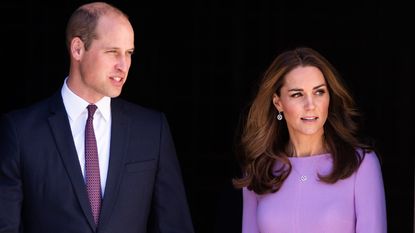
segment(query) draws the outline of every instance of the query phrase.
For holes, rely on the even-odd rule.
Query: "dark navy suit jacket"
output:
[[[112,118],[110,156],[105,193],[103,200],[99,225],[95,226],[89,204],[86,189],[68,119],[60,93],[60,91],[52,97],[30,107],[5,114],[1,119],[0,136],[0,232],[51,233],[122,233],[173,232],[178,233],[193,232],[192,225],[179,165],[167,121],[162,113],[144,108],[117,98],[111,100]]]

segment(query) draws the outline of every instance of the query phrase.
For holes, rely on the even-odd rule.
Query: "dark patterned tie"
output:
[[[93,125],[93,116],[97,108],[97,105],[88,105],[88,116],[85,129],[85,169],[86,183],[89,200],[91,207],[95,223],[98,224],[99,217],[101,205],[101,190],[100,179],[99,164],[97,146]]]

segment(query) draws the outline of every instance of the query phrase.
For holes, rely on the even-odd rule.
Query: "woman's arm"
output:
[[[245,186],[243,189],[243,207],[242,228],[242,233],[259,233],[259,230],[257,224],[257,213],[256,215],[257,207],[257,199],[256,194],[252,191],[248,190]]]
[[[387,233],[387,226],[386,209],[384,188],[381,169],[379,161],[375,153],[371,151],[371,153],[366,154],[357,172],[355,184],[355,199],[356,221],[356,233]]]

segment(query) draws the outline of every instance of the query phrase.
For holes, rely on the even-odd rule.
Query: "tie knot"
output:
[[[94,114],[97,108],[97,106],[93,104],[91,104],[87,106],[88,112],[88,117],[93,117]]]

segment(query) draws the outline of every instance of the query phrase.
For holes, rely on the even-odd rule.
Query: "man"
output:
[[[106,3],[96,2],[81,6],[72,14],[67,27],[67,44],[70,56],[70,70],[61,90],[50,98],[25,109],[18,110],[4,115],[1,120],[0,157],[0,232],[51,233],[87,233],[92,232],[115,233],[174,232],[187,233],[193,230],[178,162],[167,122],[163,114],[155,111],[146,109],[115,97],[119,96],[127,77],[134,48],[134,32],[127,16],[118,9]]]

